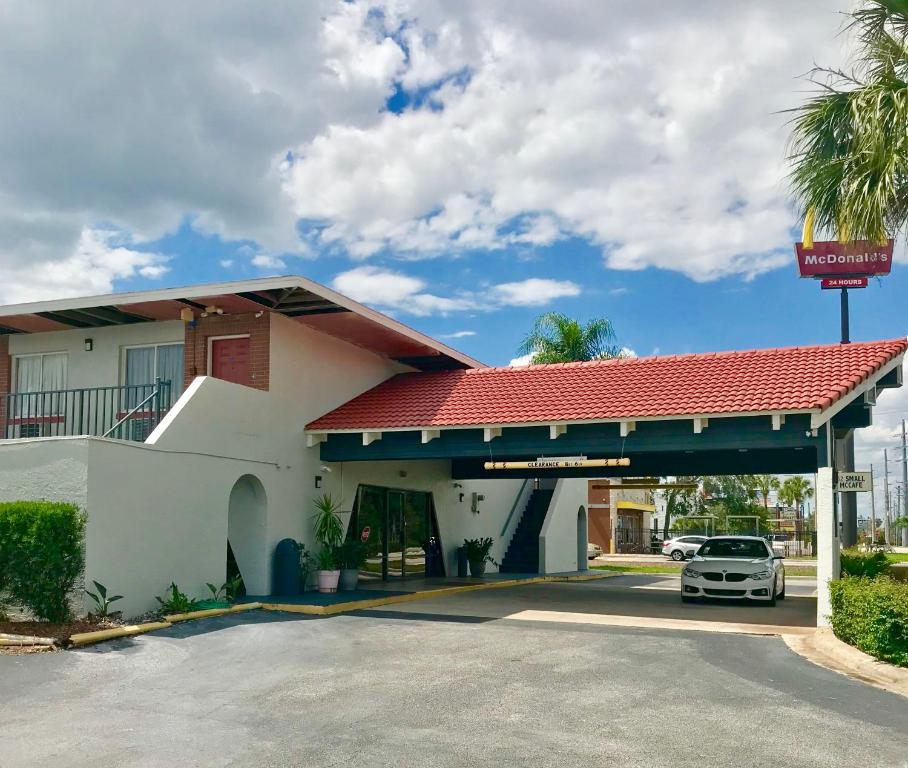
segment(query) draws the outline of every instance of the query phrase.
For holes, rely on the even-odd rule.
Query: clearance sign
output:
[[[800,241],[795,246],[799,272],[801,278],[855,278],[888,275],[891,271],[894,241],[890,239],[885,243],[874,243],[865,239],[847,243],[836,241],[816,241],[808,248]],[[833,286],[828,287],[864,287],[863,285]]]
[[[533,469],[556,469],[618,467],[625,467],[630,466],[630,458],[589,459],[582,457],[553,457],[551,458],[539,458],[533,461],[490,461],[484,463],[484,470]]]

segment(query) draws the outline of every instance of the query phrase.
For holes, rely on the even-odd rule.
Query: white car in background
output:
[[[785,576],[781,556],[774,553],[771,546],[763,538],[747,536],[720,536],[711,538],[702,545],[690,563],[682,571],[681,584],[682,602],[690,602],[696,598],[747,599],[767,602],[771,606],[775,606],[776,600],[785,598]]]
[[[668,539],[662,543],[662,554],[670,558],[675,561],[681,561],[694,555],[702,544],[708,540],[708,536],[690,535]]]

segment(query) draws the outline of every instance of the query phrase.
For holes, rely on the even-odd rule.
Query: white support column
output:
[[[835,506],[835,495],[833,491],[833,470],[830,466],[818,469],[816,487],[817,569],[817,626],[829,626],[829,616],[831,612],[829,581],[840,578],[840,546]]]

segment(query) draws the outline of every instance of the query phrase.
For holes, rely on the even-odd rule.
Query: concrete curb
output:
[[[164,629],[173,625],[167,621],[161,621],[113,628],[105,630],[75,634],[70,637],[70,642],[72,646],[80,647],[112,639],[137,635],[159,629]]]
[[[597,580],[618,574],[611,573],[549,575],[526,579],[511,579],[485,583],[447,587],[426,591],[324,606],[257,602],[235,605],[228,608],[209,609],[165,616],[162,621],[114,628],[72,635],[70,639],[70,645],[80,647],[108,640],[137,635],[171,627],[175,623],[261,609],[319,616],[329,616],[386,605],[472,591],[547,582],[564,582]]]
[[[44,646],[51,647],[57,645],[57,640],[53,638],[1,633],[0,634],[0,647],[15,647]]]
[[[262,603],[258,602],[236,605],[226,608],[205,609],[186,613],[168,615],[164,616],[164,621],[172,623],[176,623],[189,620],[219,616],[238,612],[248,610],[258,609],[262,607]]]
[[[783,634],[782,638],[790,649],[815,664],[889,692],[908,697],[908,668],[896,667],[878,660],[854,647],[843,642],[836,637],[831,628],[823,627],[808,635],[795,635]]]
[[[443,587],[437,589],[398,595],[326,605],[311,605],[272,603],[263,603],[261,607],[266,610],[287,612],[318,616],[330,616],[378,607],[476,591],[551,582],[574,582],[598,580],[620,575],[614,572],[589,574],[547,575],[532,578],[499,580],[485,583]]]

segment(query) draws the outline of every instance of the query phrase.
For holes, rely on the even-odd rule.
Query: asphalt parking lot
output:
[[[483,616],[492,612],[520,613],[529,606],[575,610],[583,603],[626,599],[617,580],[605,582],[538,585],[465,594],[326,619],[260,611],[177,625],[165,631],[73,652],[0,658],[0,762],[3,768],[26,766],[318,766],[367,765],[436,766],[607,764],[611,766],[827,766],[831,765],[904,766],[908,752],[908,708],[904,700],[813,665],[791,652],[779,638],[669,630],[652,630]],[[659,590],[623,590],[649,598]]]

